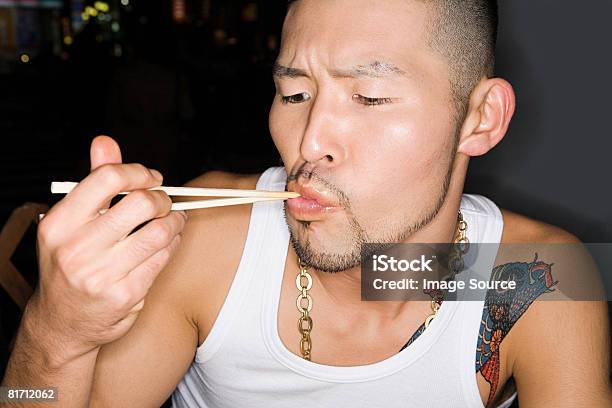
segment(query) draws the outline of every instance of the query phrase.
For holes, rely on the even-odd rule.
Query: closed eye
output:
[[[301,93],[288,96],[281,96],[281,102],[284,104],[289,104],[287,103],[294,104],[301,103],[310,100],[310,96],[307,92],[303,92]]]
[[[372,98],[357,94],[355,94],[354,96],[353,94],[353,99],[357,101],[357,102],[367,106],[373,106],[385,104],[394,102],[392,98]]]

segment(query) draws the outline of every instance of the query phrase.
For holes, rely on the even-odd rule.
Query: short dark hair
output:
[[[460,105],[467,105],[470,95],[482,76],[490,77],[494,75],[495,52],[498,24],[498,9],[496,0],[417,0],[432,6],[430,29],[428,36],[429,45],[447,60],[450,70],[451,89],[456,100]]]
[[[498,8],[496,0],[416,0],[431,7],[428,41],[430,47],[446,59],[449,64],[451,87],[454,98],[463,117],[465,113],[470,94],[482,76],[492,77],[494,70],[494,60],[498,23]],[[293,3],[298,0],[288,0],[288,6]]]

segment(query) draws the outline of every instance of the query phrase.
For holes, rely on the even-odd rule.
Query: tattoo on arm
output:
[[[533,302],[542,294],[553,291],[558,281],[554,281],[551,269],[552,265],[538,260],[536,252],[533,262],[513,262],[497,266],[492,270],[491,280],[515,280],[517,289],[511,290],[498,290],[492,289],[488,291],[485,300],[477,344],[475,371],[481,373],[484,378],[490,385],[488,400],[486,406],[490,404],[497,390],[499,379],[500,362],[499,358],[500,344],[513,326]],[[414,333],[400,351],[412,344],[426,330],[423,323]]]
[[[559,281],[554,281],[551,270],[552,265],[538,260],[536,252],[533,262],[514,262],[497,266],[492,270],[491,280],[515,280],[517,289],[500,291],[492,289],[487,292],[477,343],[475,372],[480,372],[484,378],[490,385],[490,389],[487,406],[491,403],[498,386],[500,365],[499,352],[501,342],[521,316],[536,299],[544,293],[551,292]]]

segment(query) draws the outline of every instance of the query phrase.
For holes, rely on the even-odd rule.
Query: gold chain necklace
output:
[[[298,330],[301,336],[300,343],[300,353],[305,360],[311,360],[312,343],[310,334],[313,327],[313,322],[310,313],[313,304],[312,298],[308,292],[311,288],[313,283],[312,277],[309,273],[306,265],[298,258],[298,264],[300,271],[295,280],[297,288],[300,292],[296,300],[296,305],[298,310],[301,314],[298,320]],[[469,249],[469,241],[467,237],[467,224],[464,220],[461,211],[458,211],[457,228],[453,245],[452,252],[449,257],[449,274],[446,279],[453,280],[456,274],[460,272],[464,267],[463,256]],[[427,328],[436,315],[442,303],[442,297],[433,297],[431,303],[431,307],[432,313],[425,319],[424,326]]]

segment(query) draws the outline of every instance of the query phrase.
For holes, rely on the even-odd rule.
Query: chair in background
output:
[[[0,233],[0,284],[22,311],[33,292],[33,289],[12,262],[11,258],[32,222],[38,223],[38,215],[47,211],[49,207],[45,204],[33,203],[26,203],[13,211],[2,229]]]

